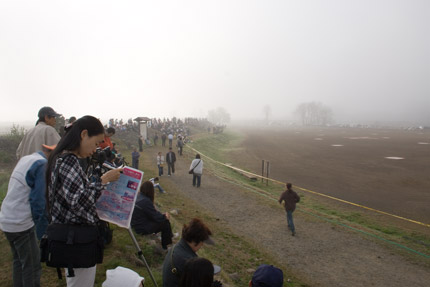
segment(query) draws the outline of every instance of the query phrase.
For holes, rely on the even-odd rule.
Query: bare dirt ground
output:
[[[160,181],[170,181],[176,184],[181,193],[199,203],[214,214],[232,230],[254,242],[275,256],[282,264],[281,268],[285,270],[289,269],[302,280],[311,286],[429,286],[430,278],[430,269],[427,260],[418,260],[413,256],[405,255],[394,247],[343,227],[310,216],[298,210],[294,214],[297,234],[294,238],[287,229],[285,214],[284,210],[274,202],[234,185],[228,183],[207,172],[203,175],[201,188],[192,187],[191,177],[188,173],[190,159],[178,158],[177,171],[172,177],[163,177]],[[302,172],[307,171],[311,176],[299,177],[298,163],[288,158],[289,163],[295,165],[282,171],[287,165],[279,164],[278,173],[273,172],[273,177],[288,174],[288,179],[318,188],[329,186],[328,178],[323,185],[314,178],[322,179],[327,173],[328,159],[341,157],[332,153],[329,144],[320,155],[319,161],[326,162],[320,166],[315,166],[313,172],[306,168],[301,168]],[[259,159],[261,165],[261,156],[255,152],[280,150],[272,146],[264,147],[261,141],[257,144],[250,134],[238,156],[232,160],[236,166]],[[379,170],[378,163],[383,162],[383,156],[403,156],[408,160],[414,153],[401,154],[393,147],[388,146],[385,152],[380,151],[381,155],[369,148],[362,152],[362,164],[374,161],[375,171]],[[339,190],[329,189],[335,195],[342,195],[341,191],[345,191],[344,184],[352,188],[357,182],[363,184],[364,179],[350,182],[352,176],[345,179],[336,177],[334,171],[330,178],[338,184]],[[396,176],[406,173],[408,178],[416,178],[407,172],[407,167],[396,167],[404,172],[397,173],[394,163],[386,163],[388,169],[392,170],[393,180],[397,182]],[[414,204],[408,205],[413,192],[409,192],[406,200],[404,195],[399,197],[403,202],[403,206],[414,209]],[[298,156],[290,143],[285,145],[289,155],[298,162]],[[347,139],[326,140],[328,143],[345,143],[344,148],[350,143]],[[365,194],[369,197],[377,199],[382,194],[372,195],[376,192],[369,188]],[[427,171],[427,181],[414,181],[415,186],[419,187],[429,181]],[[350,200],[359,200],[360,196],[348,190],[351,196]],[[417,205],[417,210],[426,211],[428,206]],[[297,141],[296,149],[307,146]],[[313,154],[309,152],[308,161],[313,163]],[[422,156],[422,152],[416,152],[416,158]],[[422,196],[421,200],[427,198],[418,192],[417,197]],[[423,162],[421,168],[429,170]],[[271,160],[277,158],[276,154],[271,158],[265,157]],[[362,204],[374,202],[363,200]],[[344,150],[341,156],[349,155]],[[388,179],[378,178],[384,183]],[[248,154],[245,159],[240,153]],[[398,210],[385,203],[394,211]],[[348,164],[340,169],[348,169]],[[367,168],[363,167],[363,172],[367,173]],[[414,215],[413,211],[404,215]],[[424,221],[428,214],[421,217]],[[376,200],[377,204],[385,200]],[[273,145],[279,140],[275,138]],[[264,156],[270,156],[269,151]],[[371,153],[373,157],[366,157]],[[351,159],[351,166],[355,161]],[[296,171],[293,175],[289,171]],[[308,136],[313,139],[313,135]]]

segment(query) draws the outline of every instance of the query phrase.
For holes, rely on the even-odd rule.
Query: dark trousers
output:
[[[175,168],[174,163],[168,163],[168,175],[171,175],[171,173],[175,173]]]
[[[163,248],[163,249],[167,249],[167,245],[172,244],[172,239],[173,235],[170,222],[169,220],[166,220],[162,222],[150,222],[152,223],[146,225],[145,228],[146,231],[138,234],[146,235],[161,232],[161,244]]]
[[[163,174],[163,166],[158,165],[159,172],[159,176],[162,176]]]
[[[193,177],[193,186],[196,186],[196,181],[197,183],[197,187],[200,187],[201,183],[201,174],[195,174],[194,172]]]
[[[15,287],[40,286],[41,267],[40,260],[40,252],[36,237],[35,228],[33,227],[28,230],[14,233],[4,232],[6,237],[9,242],[12,251],[13,259],[13,286]]]

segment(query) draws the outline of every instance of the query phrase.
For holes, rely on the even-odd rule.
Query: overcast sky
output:
[[[0,0],[0,121],[35,121],[40,107],[48,105],[66,117],[90,114],[104,119],[115,118],[190,116],[205,117],[208,110],[221,106],[226,108],[233,118],[263,118],[263,105],[270,105],[273,119],[289,119],[300,102],[318,101],[331,108],[337,120],[366,121],[414,121],[430,125],[430,0],[369,0],[273,1],[269,0],[217,1],[66,1]]]

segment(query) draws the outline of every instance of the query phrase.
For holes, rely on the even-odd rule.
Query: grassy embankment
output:
[[[176,209],[180,212],[171,219],[173,232],[180,232],[182,225],[194,217],[202,218],[210,227],[214,234],[214,238],[218,244],[214,246],[206,246],[199,251],[199,256],[205,257],[224,268],[217,279],[222,281],[225,286],[247,286],[248,282],[252,275],[252,270],[263,263],[278,265],[276,261],[269,255],[263,252],[256,246],[230,231],[213,215],[207,212],[204,208],[184,197],[174,185],[164,181],[163,186],[168,191],[168,195],[156,195],[156,203],[162,212]],[[126,229],[112,226],[114,230],[112,243],[106,248],[103,264],[97,266],[96,286],[100,286],[105,279],[106,270],[121,266],[131,268],[146,278],[146,286],[154,286],[146,269],[135,254],[136,249]],[[155,245],[160,245],[148,236],[136,236],[138,242],[159,286],[162,286],[162,263],[165,256],[156,252]],[[0,267],[2,271],[0,275],[0,286],[12,286],[12,272],[11,255],[8,244],[3,234],[0,232]],[[131,132],[118,132],[113,139],[128,162],[131,162],[131,156],[132,147],[137,141],[137,135]],[[140,167],[145,173],[144,178],[149,179],[157,174],[152,159],[156,154],[155,149],[146,146],[141,156]],[[66,286],[65,280],[58,280],[55,269],[43,266],[42,286]],[[285,270],[285,286],[306,286]],[[7,190],[8,174],[5,178],[5,189],[0,191],[5,195]],[[10,173],[14,164],[5,169]],[[286,281],[291,278],[291,282]]]
[[[348,229],[352,228],[360,234],[366,234],[365,236],[388,246],[396,252],[399,252],[410,258],[428,263],[428,258],[424,255],[430,255],[430,233],[428,228],[418,225],[412,223],[399,225],[399,221],[380,214],[337,202],[308,193],[300,191],[301,202],[298,206],[298,211],[303,213],[314,220],[320,220],[330,222],[334,227],[339,226]],[[229,182],[242,186],[244,189],[261,194],[263,198],[271,200],[265,200],[267,204],[278,204],[275,203],[284,187],[277,183],[269,182],[268,185],[260,180],[252,181],[238,172],[214,162],[206,160],[205,165],[217,176]],[[240,133],[228,131],[214,136],[204,136],[190,145],[197,150],[215,160],[224,163],[230,163],[229,153],[240,147],[243,137]],[[414,251],[406,250],[409,248]],[[302,186],[307,183],[301,183]],[[239,166],[235,166],[239,168],[243,168]]]

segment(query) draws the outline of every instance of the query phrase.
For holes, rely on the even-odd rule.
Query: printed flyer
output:
[[[110,222],[122,227],[129,228],[136,198],[140,187],[144,172],[128,167],[124,167],[123,172],[117,182],[109,183],[96,203],[96,208],[99,218],[105,221]]]

